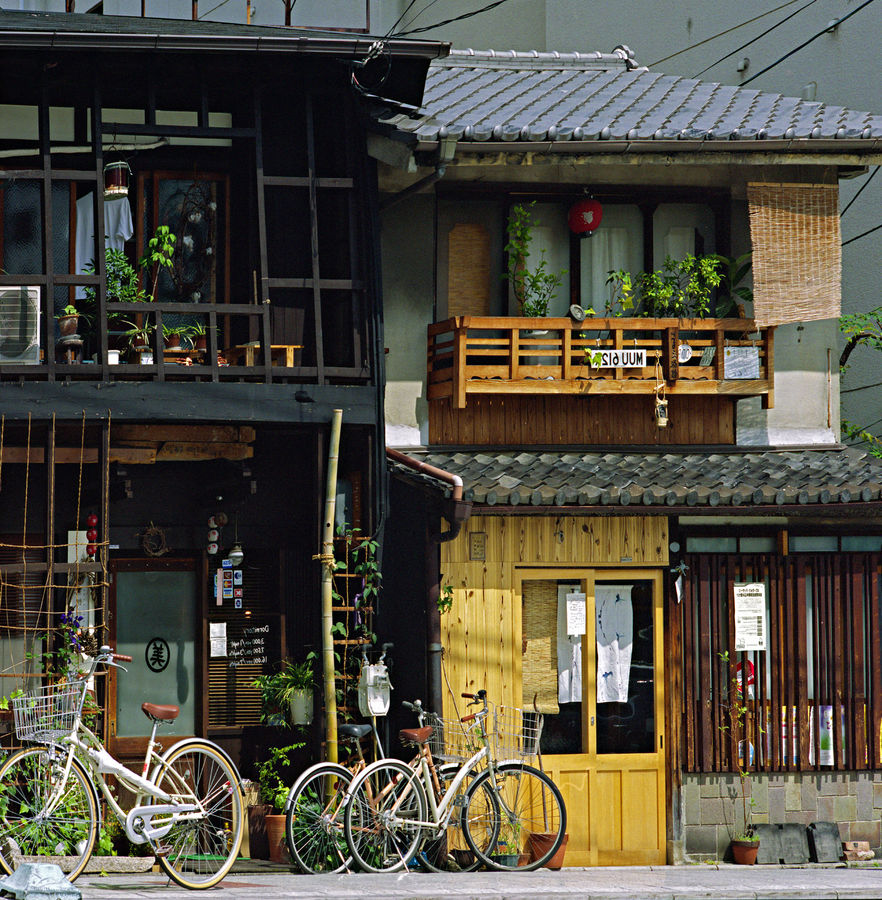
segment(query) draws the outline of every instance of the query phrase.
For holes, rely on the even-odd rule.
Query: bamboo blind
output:
[[[880,557],[879,553],[797,554],[787,556],[706,554],[686,556],[687,573],[682,604],[669,604],[669,614],[678,617],[682,636],[682,756],[686,772],[737,772],[745,740],[754,750],[748,768],[763,771],[829,771],[879,769],[882,765],[882,664],[880,657]],[[767,593],[768,627],[767,650],[742,654],[734,653],[734,621],[730,606],[734,582],[765,582]],[[832,746],[822,755],[820,719],[825,709],[832,709]],[[748,672],[751,655],[755,670],[747,699],[736,688],[738,662]],[[730,709],[744,703],[744,721],[733,720]]]
[[[535,696],[538,712],[545,714],[559,714],[558,697],[557,617],[558,596],[557,581],[551,580],[524,581],[523,588],[523,641],[522,688],[525,707],[531,708]]]
[[[490,312],[490,236],[486,227],[478,223],[459,223],[451,229],[448,239],[448,316],[473,315],[489,316]]]
[[[750,183],[747,189],[753,257],[754,318],[758,327],[833,318],[840,316],[841,239],[837,186],[823,184]]]

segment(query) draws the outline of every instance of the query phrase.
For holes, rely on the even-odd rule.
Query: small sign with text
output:
[[[591,368],[633,368],[646,366],[646,351],[642,349],[613,349],[593,351],[589,349],[588,354]]]

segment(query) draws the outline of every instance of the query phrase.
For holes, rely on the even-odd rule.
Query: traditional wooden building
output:
[[[438,42],[389,41],[378,55],[368,39],[340,34],[153,19],[26,13],[0,11],[0,680],[0,695],[33,684],[65,614],[135,658],[127,675],[109,679],[106,734],[110,749],[128,758],[143,745],[148,724],[138,709],[145,698],[181,706],[171,733],[208,735],[226,745],[249,775],[261,710],[253,678],[319,646],[319,553],[329,425],[334,408],[343,410],[338,516],[371,534],[383,523],[386,478],[382,429],[383,366],[376,180],[359,111],[364,91],[418,104],[429,59],[447,49]],[[80,319],[72,335],[59,329],[67,306],[75,306]],[[176,238],[171,256],[163,252],[169,231]],[[179,347],[169,340],[182,333],[192,339]]]
[[[433,700],[452,714],[459,692],[485,687],[495,702],[537,709],[545,714],[543,761],[564,793],[570,811],[568,865],[642,864],[721,856],[740,823],[738,767],[750,770],[756,823],[837,822],[843,837],[880,845],[878,784],[882,783],[882,672],[880,658],[882,462],[838,443],[839,180],[880,161],[881,117],[808,101],[651,73],[620,48],[611,54],[456,51],[431,65],[422,109],[377,109],[387,164],[382,169],[387,370],[386,439],[410,459],[395,457],[388,541],[397,558],[430,562],[387,574],[387,607],[401,637],[425,636],[428,651],[408,650]],[[725,281],[704,313],[624,308],[607,284],[608,271],[651,272],[687,255],[738,257],[752,253],[752,293],[728,305]],[[520,264],[558,274],[561,285],[544,319],[518,317],[505,253],[511,210],[519,205],[531,211],[533,245]],[[573,233],[571,218],[589,200],[602,220],[590,238]],[[428,599],[421,620],[396,616],[417,595]],[[415,331],[427,327],[426,348],[392,339]]]

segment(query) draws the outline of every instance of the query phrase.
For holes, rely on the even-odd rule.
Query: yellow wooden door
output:
[[[545,715],[543,765],[561,789],[567,806],[569,841],[565,861],[568,866],[664,864],[666,855],[666,819],[664,726],[664,691],[661,570],[548,570],[520,571],[517,586],[524,605],[524,706],[529,707],[535,694],[526,665],[536,651],[536,633],[530,633],[526,608],[539,594],[547,594],[549,581],[554,581],[560,602],[556,640],[559,687],[558,712]],[[583,616],[581,637],[568,634],[568,630],[578,631],[572,621],[566,623],[565,607],[572,602],[570,616]]]

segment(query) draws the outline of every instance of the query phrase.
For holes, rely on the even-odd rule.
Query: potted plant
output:
[[[182,341],[190,334],[191,326],[187,325],[167,325],[163,324],[163,336],[165,348],[172,350],[181,348]]]
[[[72,304],[68,304],[63,308],[62,312],[55,316],[58,323],[60,337],[69,337],[77,334],[80,314],[76,306]]]
[[[308,658],[299,664],[291,660],[283,660],[278,670],[269,674],[260,676],[252,683],[261,693],[262,708],[261,721],[266,724],[286,726],[291,725],[308,725],[312,722],[314,677],[312,660]]]
[[[530,209],[535,205],[535,201],[528,204],[515,204],[508,218],[506,251],[508,263],[507,271],[501,276],[510,283],[514,297],[518,305],[521,315],[528,317],[545,317],[548,313],[548,307],[562,283],[566,270],[556,273],[549,272],[544,248],[541,252],[539,260],[532,268],[529,264],[530,245],[533,239],[534,220]]]
[[[194,349],[198,351],[203,351],[207,349],[207,330],[205,324],[201,321],[196,321],[189,326],[188,338],[191,342]]]
[[[284,808],[293,778],[286,777],[291,764],[290,754],[303,747],[304,743],[295,743],[287,746],[270,748],[268,758],[257,765],[259,789],[259,798],[268,808],[265,812],[265,825],[269,848],[270,859],[275,862],[283,863],[289,860],[285,837],[285,821]]]

